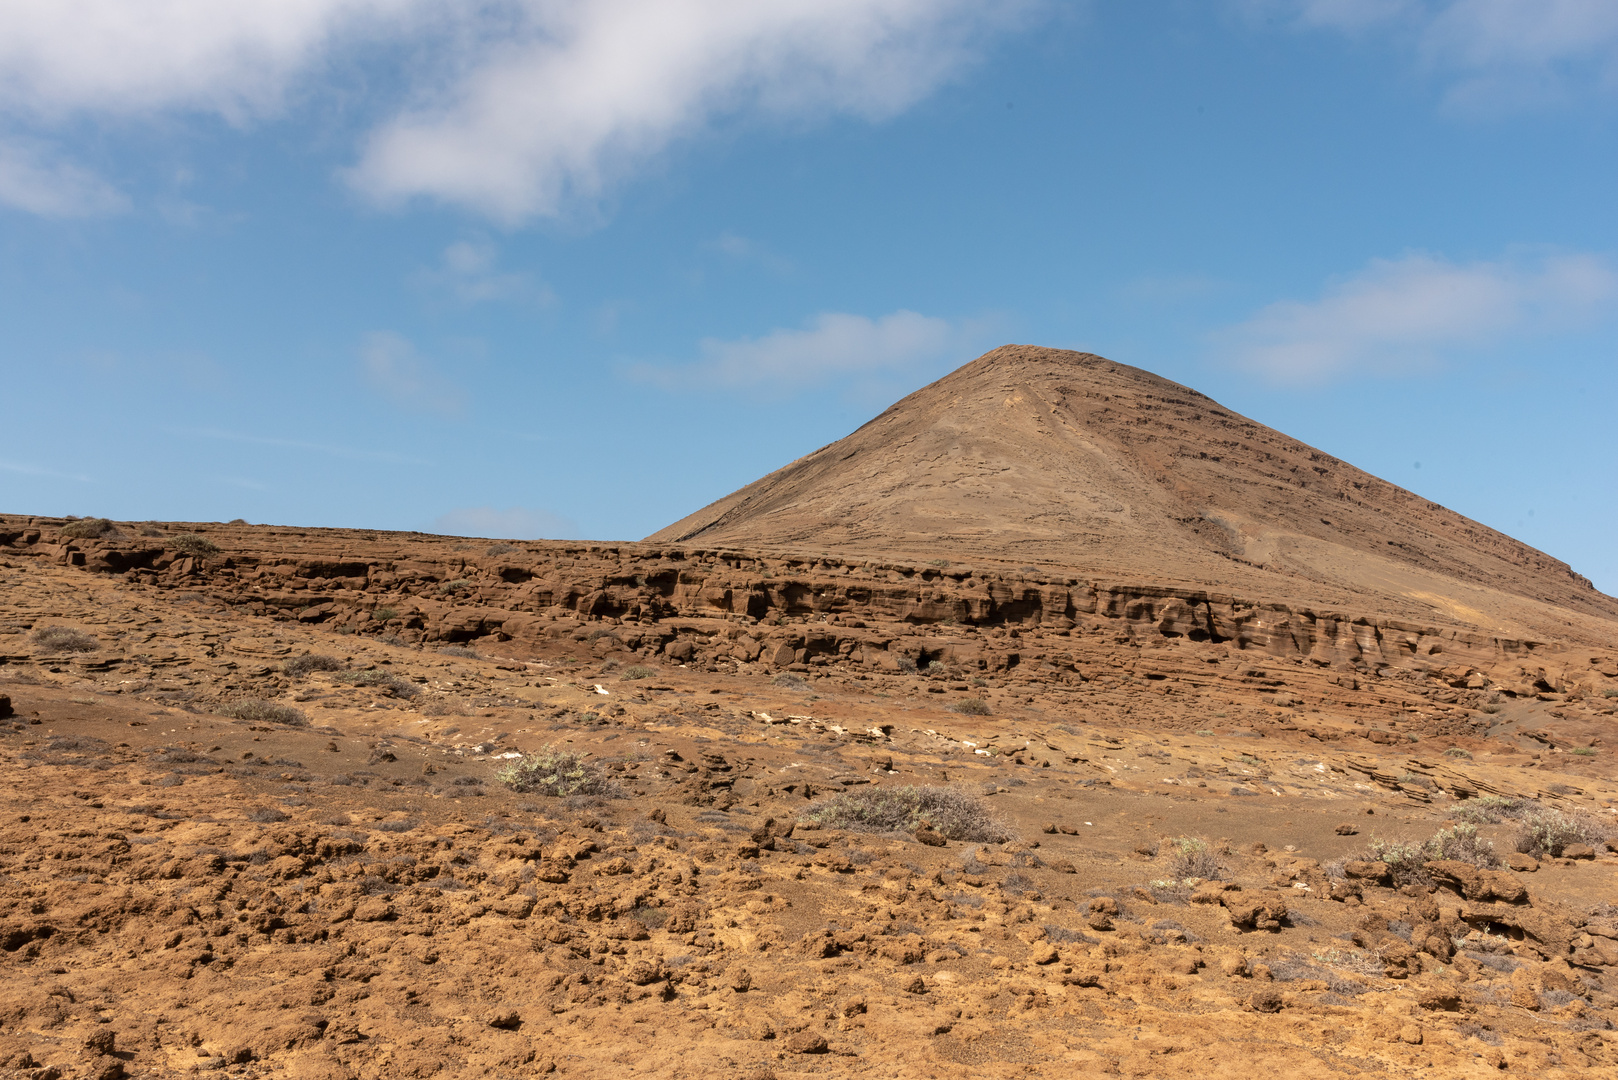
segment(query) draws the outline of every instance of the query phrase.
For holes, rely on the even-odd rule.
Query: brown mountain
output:
[[[1096,355],[1012,344],[996,349],[899,401],[848,437],[817,450],[648,537],[651,541],[873,556],[1032,563],[1095,575],[1199,584],[1264,601],[1301,602],[1451,621],[1530,636],[1610,641],[1618,631],[1618,603],[1559,560],[1234,412],[1193,389]]]

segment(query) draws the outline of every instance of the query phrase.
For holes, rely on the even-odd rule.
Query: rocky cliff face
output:
[[[834,558],[793,558],[648,544],[478,543],[417,535],[231,526],[168,526],[159,537],[135,537],[133,525],[88,541],[61,535],[68,522],[10,518],[0,529],[9,551],[223,604],[236,613],[409,643],[496,643],[509,655],[536,655],[562,648],[608,657],[670,660],[700,668],[889,673],[929,669],[956,679],[1018,670],[1018,677],[1095,691],[1121,677],[1160,684],[1163,689],[1222,686],[1287,702],[1345,696],[1393,718],[1420,704],[1435,725],[1474,723],[1466,708],[1492,694],[1526,698],[1572,693],[1613,663],[1610,651],[1492,635],[1467,626],[1281,603],[1182,586],[1085,579],[1020,570]]]

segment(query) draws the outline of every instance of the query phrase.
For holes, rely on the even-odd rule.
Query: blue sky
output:
[[[1618,385],[1618,7],[1607,0],[777,0],[237,0],[17,0],[0,11],[0,507],[9,512],[361,526],[523,537],[638,538],[855,427],[897,397],[1008,340],[1092,350],[1194,386],[1242,412],[1567,560],[1608,592],[1618,592],[1618,463],[1613,449]]]

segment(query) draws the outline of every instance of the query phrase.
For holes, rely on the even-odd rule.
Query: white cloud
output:
[[[683,369],[639,369],[641,374],[674,385],[694,378],[702,382],[744,387],[804,387],[846,377],[865,378],[927,364],[959,351],[974,330],[959,323],[902,310],[875,319],[844,313],[822,313],[801,329],[777,329],[761,337],[731,340],[705,339],[700,344],[703,361]]]
[[[1404,40],[1427,67],[1450,78],[1449,103],[1463,108],[1518,107],[1563,98],[1589,88],[1618,89],[1618,4],[1610,0],[1243,0],[1251,8],[1289,13],[1300,26],[1351,32],[1386,30]]]
[[[504,301],[546,308],[555,302],[554,294],[545,283],[526,273],[501,270],[498,265],[498,249],[486,239],[455,241],[442,251],[440,266],[417,275],[418,283],[426,288],[447,294],[462,304]]]
[[[367,336],[360,349],[360,362],[363,375],[372,386],[395,403],[406,407],[455,416],[463,414],[466,404],[464,392],[436,371],[408,339],[391,332],[376,332]]]
[[[127,200],[115,188],[88,172],[69,164],[52,161],[48,155],[34,148],[0,142],[0,204],[41,216],[62,218],[98,216],[118,212],[126,208]]]
[[[716,117],[756,114],[793,117],[841,111],[875,119],[895,114],[931,90],[967,59],[981,30],[1024,5],[1000,0],[718,0],[578,0],[526,5],[512,32],[434,102],[398,117],[373,134],[350,180],[378,201],[397,202],[421,196],[470,207],[507,222],[561,213],[570,205],[595,199],[615,181],[683,136],[701,131]]]
[[[280,113],[289,101],[316,96],[359,57],[385,73],[366,85],[386,87],[377,111],[394,116],[369,135],[350,178],[356,188],[385,203],[424,197],[467,207],[509,222],[559,213],[576,201],[587,203],[676,140],[704,129],[717,117],[795,118],[842,112],[876,119],[894,114],[929,92],[970,58],[986,33],[1045,0],[100,0],[7,0],[0,4],[0,115],[44,129],[84,116],[125,118],[187,112],[216,114],[239,126]]]
[[[129,115],[174,108],[214,112],[238,122],[278,107],[289,83],[315,63],[342,30],[370,36],[396,33],[393,27],[410,25],[407,16],[436,7],[439,0],[8,0],[0,6],[0,97],[9,111],[26,110],[45,117],[76,111]]]
[[[570,519],[540,508],[513,507],[503,510],[483,506],[453,509],[433,520],[431,529],[442,534],[484,538],[529,539],[570,539],[579,538],[579,525]]]
[[[1458,264],[1418,252],[1391,260],[1375,260],[1359,273],[1329,285],[1317,301],[1282,301],[1265,307],[1251,319],[1218,335],[1219,344],[1237,364],[1280,381],[1308,382],[1348,373],[1388,374],[1439,360],[1449,350],[1485,347],[1527,335],[1558,333],[1609,315],[1618,299],[1618,270],[1605,258],[1581,254]]]

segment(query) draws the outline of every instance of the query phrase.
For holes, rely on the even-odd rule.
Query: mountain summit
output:
[[[1375,597],[1377,609],[1431,614],[1498,630],[1509,625],[1543,634],[1568,631],[1567,615],[1618,620],[1618,603],[1557,559],[1221,406],[1196,390],[1092,354],[1010,344],[990,352],[899,401],[850,435],[781,468],[648,537],[649,541],[911,558],[1042,563],[1094,574],[1205,584],[1269,599],[1358,606]]]

